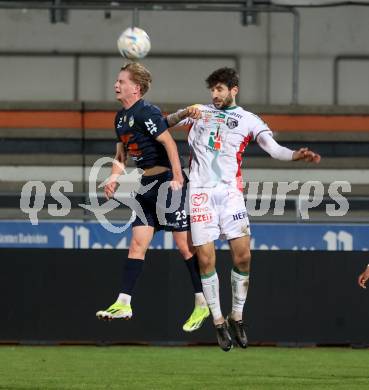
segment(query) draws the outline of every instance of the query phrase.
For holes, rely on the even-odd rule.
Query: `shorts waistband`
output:
[[[141,176],[141,183],[149,183],[154,181],[157,180],[161,181],[162,180],[173,176],[172,172],[173,171],[169,170],[159,174],[147,176]]]
[[[143,184],[147,184],[152,182],[156,180],[161,181],[173,180],[173,175],[172,170],[169,170],[162,173],[155,175],[145,176],[141,176],[141,178],[140,182]],[[185,182],[188,182],[188,179],[186,174],[182,169],[182,174]]]

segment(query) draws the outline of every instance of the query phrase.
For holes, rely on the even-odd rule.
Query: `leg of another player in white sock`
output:
[[[237,321],[242,320],[244,305],[246,300],[249,282],[249,274],[244,272],[239,271],[238,268],[234,267],[231,272],[232,297],[232,312],[231,317]]]
[[[223,323],[224,319],[222,314],[220,305],[219,286],[219,281],[218,276],[215,269],[215,250],[214,243],[212,242],[197,247],[197,256],[198,256],[203,292],[210,310],[212,314],[215,325]]]
[[[216,271],[212,273],[202,275],[201,278],[203,288],[203,292],[205,296],[208,306],[213,316],[214,324],[219,324],[225,322],[222,314],[220,305],[219,288],[219,280]]]
[[[229,240],[230,247],[233,259],[234,267],[231,273],[232,295],[232,312],[231,317],[237,321],[242,320],[244,306],[246,300],[249,282],[249,267],[251,258],[250,247],[250,236],[245,236]]]

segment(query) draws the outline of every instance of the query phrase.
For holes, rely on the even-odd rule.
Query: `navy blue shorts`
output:
[[[190,224],[187,197],[188,179],[184,172],[182,172],[184,179],[183,187],[179,191],[174,191],[170,188],[169,184],[173,177],[172,171],[169,170],[161,174],[141,177],[141,184],[135,196],[136,200],[142,209],[136,212],[136,217],[132,224],[132,227],[139,226],[153,226],[155,230],[176,231],[190,231]]]

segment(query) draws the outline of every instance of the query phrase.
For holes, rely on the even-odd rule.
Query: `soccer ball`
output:
[[[137,27],[128,28],[122,32],[117,41],[118,49],[121,55],[129,59],[138,59],[142,58],[146,56],[150,50],[151,46],[150,39],[148,35],[144,30]]]

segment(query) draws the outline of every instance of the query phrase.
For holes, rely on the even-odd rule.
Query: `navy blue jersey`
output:
[[[168,125],[159,108],[146,101],[141,99],[128,109],[123,109],[117,112],[115,119],[115,126],[118,142],[122,142],[126,153],[134,160],[138,168],[146,169],[157,165],[170,168],[171,166],[164,146],[155,139],[167,129]]]

